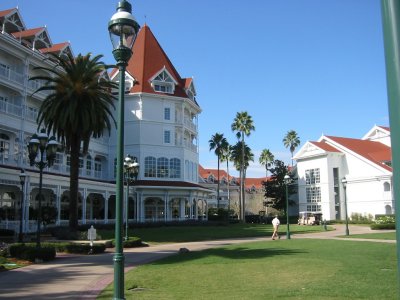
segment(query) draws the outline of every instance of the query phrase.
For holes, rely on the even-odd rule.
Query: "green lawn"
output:
[[[396,232],[386,232],[382,233],[377,232],[377,233],[362,234],[358,234],[347,236],[342,236],[340,237],[352,238],[371,239],[377,239],[392,240],[396,240]]]
[[[140,237],[145,242],[150,244],[163,243],[170,243],[196,241],[221,239],[228,238],[255,237],[268,236],[272,236],[272,225],[256,224],[229,224],[231,225],[211,226],[173,226],[150,228],[131,228],[128,235]],[[322,226],[308,226],[290,225],[290,231],[293,233],[307,233],[320,231],[324,230]],[[112,239],[114,236],[114,231],[108,230],[97,230],[102,239]],[[281,224],[280,231],[281,234],[285,234],[286,230],[286,226]]]
[[[250,243],[230,246],[178,255],[136,268],[126,274],[125,281],[125,299],[161,299],[165,300],[194,299],[307,299],[398,299],[396,259],[396,245],[392,244],[333,240],[292,239],[286,240]],[[98,299],[112,299],[112,286],[109,286]]]

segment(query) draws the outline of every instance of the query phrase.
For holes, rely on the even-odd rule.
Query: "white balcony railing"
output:
[[[20,105],[15,105],[5,101],[1,101],[0,99],[0,112],[7,113],[5,114],[10,114],[15,116],[22,117],[22,106]]]
[[[11,81],[19,84],[22,85],[24,84],[24,74],[12,70],[7,66],[0,64],[0,77],[4,79],[7,79]]]

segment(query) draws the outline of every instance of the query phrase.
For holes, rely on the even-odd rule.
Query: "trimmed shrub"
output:
[[[76,254],[95,254],[104,253],[105,249],[106,249],[105,244],[101,243],[94,243],[92,248],[88,243],[83,244],[75,243],[69,243],[65,246],[65,250],[64,252]]]
[[[5,229],[0,229],[0,236],[5,236],[12,237],[14,236],[14,232],[13,230]]]
[[[129,238],[126,242],[124,239],[123,243],[123,247],[126,248],[144,247],[146,247],[149,245],[142,242],[141,238],[137,237],[129,237]],[[106,246],[115,247],[115,241],[114,239],[110,241],[107,241],[111,243]]]
[[[18,243],[10,245],[9,250],[10,256],[13,257],[34,262],[37,260],[45,261],[49,261],[55,259],[56,255],[56,250],[54,246],[47,245],[43,245],[40,249],[36,248],[36,244],[31,243],[27,244],[21,243]]]
[[[371,224],[370,227],[372,230],[395,230],[396,228],[395,224],[393,223],[389,224]]]

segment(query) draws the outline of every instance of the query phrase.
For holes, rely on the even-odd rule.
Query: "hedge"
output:
[[[34,262],[37,260],[45,261],[49,261],[55,259],[56,255],[56,250],[54,246],[48,245],[44,245],[40,248],[36,248],[36,244],[30,243],[32,244],[16,243],[9,246],[9,252],[11,257],[13,257]]]

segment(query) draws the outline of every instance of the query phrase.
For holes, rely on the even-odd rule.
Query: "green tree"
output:
[[[259,158],[259,163],[264,166],[265,166],[266,170],[266,180],[267,182],[268,172],[269,169],[272,165],[272,163],[274,160],[275,159],[273,154],[271,153],[269,149],[263,149],[261,154]]]
[[[271,167],[274,160],[275,159],[274,156],[269,149],[263,149],[259,159],[260,164],[265,166],[266,170],[266,176],[265,180],[264,185],[267,186],[268,176],[268,171]],[[267,200],[266,203],[265,208],[266,206],[266,214],[268,217],[268,199],[265,200]]]
[[[222,150],[221,158],[221,162],[226,162],[227,177],[227,188],[228,208],[228,217],[229,217],[231,212],[230,197],[230,178],[229,165],[229,161],[231,161],[231,155],[232,149],[231,145],[227,142]]]
[[[243,148],[245,146],[245,142],[244,138],[250,136],[251,132],[255,130],[254,122],[251,116],[245,111],[243,112],[237,112],[235,119],[231,126],[232,131],[236,132],[237,138],[241,140]],[[240,167],[240,200],[242,207],[241,218],[244,222],[245,193],[244,192],[245,177],[244,174],[244,164],[242,163]],[[244,155],[245,151],[242,147],[242,155],[241,162],[245,162]]]
[[[280,210],[284,209],[286,205],[286,187],[284,179],[285,175],[289,175],[292,178],[291,174],[288,170],[288,166],[285,165],[283,161],[275,160],[274,163],[274,167],[270,169],[271,175],[269,180],[268,185],[264,182],[265,195],[263,196],[267,199],[267,203],[273,208]],[[295,192],[295,185],[291,184],[292,185],[288,185],[288,192],[289,196]],[[290,200],[288,205],[292,205],[296,202]]]
[[[86,154],[89,146],[90,139],[101,137],[106,129],[110,133],[113,121],[116,125],[112,112],[114,98],[111,93],[111,89],[118,86],[104,77],[107,67],[101,60],[102,55],[92,56],[90,52],[86,55],[79,55],[75,57],[52,55],[52,59],[56,62],[56,67],[38,67],[34,69],[45,71],[48,75],[33,76],[30,80],[43,80],[47,83],[35,92],[46,91],[48,95],[43,102],[40,108],[37,120],[39,129],[43,123],[48,133],[53,132],[65,147],[65,151],[70,151],[70,182],[69,225],[72,230],[76,230],[78,225],[78,210],[79,160],[80,153]]]
[[[220,198],[219,194],[220,190],[220,164],[221,156],[224,150],[228,145],[228,143],[226,139],[222,134],[217,133],[213,135],[209,141],[209,145],[210,149],[208,150],[214,150],[214,152],[217,156],[217,169],[218,167],[217,176],[217,208],[219,208]]]
[[[290,149],[291,154],[292,166],[293,168],[293,154],[295,150],[300,144],[300,140],[296,131],[292,130],[289,130],[285,136],[283,140],[284,145],[285,147]]]
[[[241,179],[241,187],[243,184],[243,191],[244,191],[246,172],[250,161],[254,161],[254,155],[251,150],[250,147],[245,144],[244,143],[244,146],[242,141],[238,141],[231,149],[231,157],[234,163],[235,168],[238,170],[242,170],[242,168],[243,168]],[[243,201],[240,202],[240,211],[241,215],[243,221],[244,220],[245,212],[245,201],[244,192],[242,196]]]

